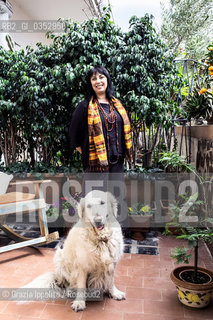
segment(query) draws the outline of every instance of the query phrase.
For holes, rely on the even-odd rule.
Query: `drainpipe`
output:
[[[88,0],[89,2],[90,7],[93,13],[93,15],[99,18],[100,16],[100,14],[99,14],[97,6],[94,0]]]
[[[106,7],[111,6],[110,0],[93,0],[96,6],[98,12],[99,18],[103,16],[103,7]],[[114,20],[113,13],[111,11],[111,17],[114,22]]]
[[[95,3],[99,14],[99,17],[102,17],[102,13],[100,8],[101,2],[100,0],[98,1],[99,0],[94,0]]]
[[[12,6],[9,2],[8,0],[0,0],[0,21],[2,20],[7,21],[12,15]],[[0,30],[0,45],[4,47],[6,49],[8,49],[8,44],[6,38],[7,33],[2,32],[2,30]]]

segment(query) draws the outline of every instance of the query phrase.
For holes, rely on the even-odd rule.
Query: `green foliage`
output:
[[[213,67],[213,42],[212,42],[208,45],[207,50],[208,48],[208,53],[206,55],[207,61],[211,67],[212,65]]]
[[[187,231],[190,231],[191,229],[190,225],[189,225],[188,221],[184,221],[182,223],[182,217],[185,220],[186,214],[187,212],[187,217],[197,217],[197,216],[201,217],[201,212],[205,212],[205,211],[204,207],[203,209],[204,201],[198,200],[198,193],[195,193],[189,197],[187,194],[178,196],[177,200],[176,200],[169,204],[168,212],[171,220],[173,222],[168,222],[165,227],[165,232],[163,234],[168,235],[172,234],[171,229],[170,227],[174,227],[178,232],[180,232],[185,235]]]
[[[179,155],[177,151],[174,151],[170,152],[162,152],[161,154],[161,158],[159,159],[159,163],[163,164],[164,168],[168,169],[169,172],[181,171],[182,172],[195,172],[195,169],[191,164],[187,163],[185,156],[183,156]]]
[[[202,29],[201,34],[195,34],[191,37],[188,38],[185,43],[184,53],[183,53],[185,57],[199,61],[201,61],[204,59],[206,52],[206,47],[209,42],[211,39],[209,35],[207,33],[209,29],[209,27],[208,25],[205,31],[204,30],[205,34],[204,36],[203,31]],[[211,24],[211,29],[213,25],[213,24]]]
[[[118,49],[113,63],[114,69],[114,81],[118,94],[124,101],[130,112],[132,112],[132,117],[136,113],[139,120],[145,120],[147,127],[154,123],[157,124],[167,125],[171,120],[172,115],[177,114],[177,108],[175,102],[171,102],[170,97],[174,84],[178,81],[177,72],[173,63],[173,56],[168,54],[166,45],[161,41],[152,24],[152,17],[147,15],[140,19],[134,16],[130,19],[130,26],[129,30],[123,37],[123,44]]]
[[[167,171],[168,172],[175,172],[177,173],[181,172],[181,173],[185,172],[194,174],[195,178],[197,178],[197,179],[202,190],[204,201],[206,205],[206,199],[205,190],[203,185],[207,182],[208,178],[207,179],[203,179],[203,177],[199,174],[194,166],[187,162],[187,160],[185,156],[179,155],[177,151],[173,151],[171,152],[162,152],[159,161]]]
[[[149,205],[145,205],[141,203],[137,203],[132,206],[128,208],[128,214],[131,215],[142,215],[144,216],[153,214],[153,210],[151,209]]]
[[[195,228],[188,228],[187,230],[187,234],[183,234],[183,235],[177,237],[177,238],[182,239],[184,239],[188,241],[189,246],[194,247],[197,245],[198,240],[205,241],[203,242],[208,242],[212,243],[213,241],[213,233],[210,228],[205,229]]]
[[[175,259],[177,263],[182,263],[182,262],[186,264],[189,264],[190,259],[191,261],[192,256],[191,254],[187,254],[188,250],[188,249],[183,247],[179,247],[174,249],[172,254],[171,257]]]
[[[170,256],[175,259],[177,263],[187,263],[187,265],[192,258],[192,255],[188,252],[191,252],[191,249],[196,250],[198,250],[198,241],[213,243],[213,233],[212,228],[205,228],[204,226],[201,228],[197,228],[189,227],[185,228],[183,234],[179,236],[177,236],[177,239],[182,239],[187,240],[188,244],[188,248],[184,248],[180,247],[179,248],[175,248],[173,254]],[[194,266],[197,266],[198,262],[198,256],[197,254],[196,260]]]
[[[55,207],[50,207],[46,212],[47,217],[58,218],[59,216],[59,209]]]
[[[189,252],[194,251],[194,268],[195,272],[194,276],[196,277],[197,273],[198,261],[198,251],[199,241],[213,243],[213,219],[211,218],[206,219],[203,215],[205,212],[205,201],[199,200],[197,192],[189,197],[186,195],[182,196],[181,202],[178,201],[170,206],[170,211],[173,215],[171,216],[174,222],[166,224],[165,234],[170,234],[169,227],[174,225],[178,230],[180,235],[175,238],[182,239],[186,240],[188,244],[188,248],[183,247],[175,248],[171,256],[171,257],[175,259],[177,263],[184,263],[188,264],[192,256]],[[184,214],[184,222],[181,221]],[[196,218],[198,219],[193,219],[193,217]]]
[[[74,215],[77,211],[77,207],[78,203],[80,200],[80,194],[76,193],[76,194],[68,199],[63,197],[61,198],[55,203],[51,205],[50,206],[47,211],[47,216],[50,217],[54,217],[58,218],[59,216],[63,216],[63,214],[64,210],[65,210],[69,211],[70,215]]]
[[[13,174],[14,177],[26,177],[28,173],[29,174],[37,178],[42,179],[45,177],[45,173],[46,173],[53,176],[56,174],[63,173],[68,175],[71,174],[76,174],[82,172],[83,170],[81,161],[73,161],[70,166],[52,164],[48,162],[47,163],[41,162],[36,162],[32,165],[27,161],[22,161],[24,162],[19,161],[6,166],[4,164],[0,164],[0,171],[9,174]]]
[[[184,102],[183,107],[183,108],[186,113],[187,117],[190,121],[191,118],[197,119],[201,117],[205,119],[211,118],[213,110],[213,95],[211,92],[207,91],[202,93],[201,88],[201,87],[197,85],[193,90],[192,95],[188,96]]]
[[[115,95],[121,98],[127,108],[132,114],[137,114],[138,119],[144,119],[148,125],[154,123],[169,127],[172,117],[177,111],[175,103],[170,101],[169,97],[175,83],[177,74],[173,65],[173,57],[167,54],[167,47],[162,43],[152,25],[152,18],[148,16],[141,18],[133,17],[130,21],[130,29],[128,33],[124,33],[110,20],[110,16],[108,12],[100,19],[91,19],[81,23],[66,21],[66,32],[61,34],[48,34],[53,40],[53,45],[45,46],[39,43],[36,50],[29,48],[25,51],[9,52],[1,48],[0,55],[0,147],[5,159],[5,166],[18,162],[20,158],[29,162],[32,169],[38,161],[53,166],[72,166],[80,161],[76,155],[70,160],[68,141],[66,130],[69,126],[72,114],[78,103],[84,98],[86,74],[91,67],[98,64],[104,65],[110,71],[115,89]]]
[[[178,54],[184,54],[188,58],[199,60],[204,58],[205,50],[206,47],[210,41],[210,37],[212,30],[213,24],[212,11],[213,7],[212,0],[170,0],[169,7],[162,5],[162,9],[163,21],[161,28],[161,35],[164,40],[172,51]]]

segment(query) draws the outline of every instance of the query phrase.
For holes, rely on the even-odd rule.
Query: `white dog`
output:
[[[104,293],[108,293],[113,299],[120,300],[125,299],[125,293],[118,290],[114,284],[114,279],[115,267],[122,255],[123,251],[123,240],[120,226],[116,219],[117,213],[117,202],[112,193],[100,191],[91,191],[85,198],[81,199],[78,208],[78,212],[80,219],[70,231],[65,241],[63,249],[57,249],[54,260],[55,266],[55,273],[47,273],[39,277],[25,287],[38,288],[48,288],[52,287],[67,288],[77,288],[81,294],[81,298],[78,298],[78,290],[76,298],[72,304],[72,309],[76,311],[84,310],[86,306],[85,301],[82,297],[82,289],[91,288],[103,290]]]

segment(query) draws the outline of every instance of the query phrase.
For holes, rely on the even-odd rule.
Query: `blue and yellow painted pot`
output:
[[[202,308],[208,306],[209,302],[210,304],[211,297],[211,293],[212,291],[207,290],[202,292],[189,290],[182,287],[176,286],[178,294],[178,297],[181,303],[182,303],[185,305],[190,306],[196,308]]]
[[[187,306],[195,308],[203,308],[208,306],[211,300],[211,296],[213,289],[213,272],[203,268],[198,268],[198,271],[207,273],[210,276],[211,280],[209,283],[203,284],[196,284],[187,282],[180,279],[179,274],[183,271],[185,271],[194,268],[191,266],[183,266],[177,268],[173,270],[170,276],[172,280],[176,286],[178,294],[178,297],[181,303]]]

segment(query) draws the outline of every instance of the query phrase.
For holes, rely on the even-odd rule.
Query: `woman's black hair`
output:
[[[99,66],[94,67],[89,70],[87,75],[86,88],[87,90],[86,97],[89,101],[92,97],[96,99],[96,95],[92,87],[91,82],[91,77],[95,74],[99,73],[104,75],[107,79],[107,84],[106,95],[107,99],[111,100],[114,94],[114,91],[112,85],[110,76],[107,70],[107,69],[102,66],[99,65]]]

